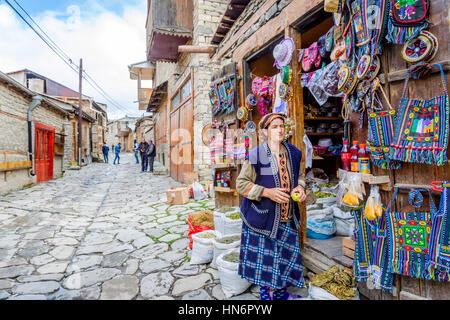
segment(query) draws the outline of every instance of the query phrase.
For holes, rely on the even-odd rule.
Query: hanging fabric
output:
[[[226,111],[225,109],[226,114],[230,114],[235,111],[234,102],[234,90],[232,82],[230,77],[229,76],[225,85],[226,89],[226,98],[227,106]]]
[[[438,191],[442,192],[440,203],[439,213],[435,215],[434,220],[433,218],[430,246],[430,260],[428,266],[428,274],[430,280],[445,281],[450,281],[449,273],[450,275],[450,181],[439,182],[443,187]]]
[[[219,114],[221,107],[220,97],[219,94],[217,84],[216,84],[214,85],[213,85],[209,93],[210,102],[212,107],[212,111],[213,115],[215,115]]]
[[[430,0],[390,0],[390,6],[388,22],[388,31],[386,37],[389,42],[397,44],[404,44],[405,42],[418,36],[420,32],[428,27],[428,23],[426,19],[429,8]]]
[[[359,51],[362,54],[368,53],[369,46],[371,38],[371,34],[367,24],[367,7],[368,3],[367,0],[355,0],[350,4],[352,15],[352,21],[351,21],[355,37],[355,43],[356,47],[359,47]]]
[[[429,265],[430,241],[432,237],[432,224],[437,212],[435,205],[432,198],[431,191],[428,190],[430,206],[430,210],[425,212],[395,212],[391,207],[395,202],[399,189],[397,187],[387,212],[390,232],[391,270],[394,273],[412,277],[425,279],[429,277],[427,267]],[[412,190],[409,195],[409,204],[416,208],[420,208],[423,203],[423,198],[421,191],[427,192],[427,190]]]
[[[382,42],[386,34],[387,28],[388,17],[389,9],[389,0],[368,0],[369,4],[367,8],[367,25],[371,33],[370,38],[371,38],[370,45],[370,53],[373,55],[381,55],[383,50],[383,44]]]
[[[391,145],[390,156],[391,159],[405,162],[433,164],[440,166],[444,165],[447,161],[447,152],[450,116],[449,103],[449,99],[446,87],[445,74],[440,64],[430,65],[422,63],[408,69],[405,82],[403,93],[398,110],[398,115],[394,141]],[[408,82],[410,75],[417,79],[416,70],[421,75],[425,71],[433,67],[439,67],[442,75],[442,95],[427,100],[417,99],[411,99],[407,97]]]
[[[383,169],[397,170],[401,168],[401,164],[397,161],[391,160],[389,156],[390,147],[394,139],[394,126],[396,122],[396,112],[390,104],[378,78],[376,78],[373,87],[372,102],[369,109],[368,130],[368,138],[367,145],[370,151],[372,161],[374,165]],[[389,108],[378,112],[374,111],[378,90],[380,91]]]
[[[352,212],[355,222],[356,229],[354,230],[355,242],[354,270],[355,274],[356,281],[371,281],[375,288],[391,293],[394,277],[390,270],[390,263],[389,240],[386,236],[387,232],[387,216],[385,213],[378,219],[371,222],[364,216],[364,209],[360,209]]]

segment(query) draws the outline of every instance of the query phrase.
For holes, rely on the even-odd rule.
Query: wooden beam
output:
[[[178,47],[178,52],[183,53],[181,52],[188,53],[213,53],[216,51],[216,47],[214,46],[209,46],[189,45],[183,45]]]
[[[403,70],[396,71],[394,72],[390,72],[387,77],[388,78],[388,82],[403,81],[405,80],[407,69],[403,69]],[[450,60],[445,60],[432,64],[440,64],[445,72],[450,70]],[[437,67],[433,67],[431,71],[431,73],[437,73],[441,70]]]

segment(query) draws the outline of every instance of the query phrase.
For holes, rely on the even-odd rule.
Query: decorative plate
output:
[[[255,107],[257,106],[258,102],[258,97],[253,94],[249,94],[246,99],[246,105],[247,109],[251,111]]]
[[[247,121],[248,117],[248,112],[246,108],[244,107],[240,107],[237,111],[236,115],[238,120],[243,121]]]
[[[286,83],[282,83],[280,86],[279,91],[279,95],[281,99],[287,100],[290,96],[291,90],[290,86],[285,84]]]
[[[201,136],[202,138],[202,142],[203,142],[205,146],[209,147],[210,146],[210,142],[213,135],[213,131],[212,124],[208,124],[203,127]]]
[[[358,79],[364,79],[370,69],[372,59],[371,55],[366,54],[362,56],[357,66],[356,73]]]
[[[380,59],[377,55],[373,55],[375,56],[372,56],[371,63],[370,67],[366,75],[366,79],[370,81],[374,80],[376,76],[377,76],[379,72],[381,67]]]
[[[427,61],[431,61],[436,55],[439,49],[439,44],[438,39],[435,35],[428,31],[424,30],[419,34],[429,38],[432,42],[433,44],[433,48],[429,55],[429,56],[427,59]]]
[[[252,134],[256,132],[257,127],[255,123],[256,122],[250,121],[249,121],[245,124],[244,129],[244,131],[247,133]]]
[[[353,70],[346,65],[344,65],[340,70],[338,74],[340,78],[338,84],[338,90],[342,91],[346,94],[350,94],[354,89],[356,85],[357,81],[356,75],[354,70]]]
[[[427,37],[423,35],[419,35],[418,37],[407,41],[403,47],[402,52],[402,58],[410,63],[417,63],[427,59],[433,48],[433,42]]]

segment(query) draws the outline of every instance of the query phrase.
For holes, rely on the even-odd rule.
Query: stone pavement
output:
[[[210,199],[181,206],[170,206],[166,204],[165,190],[179,184],[169,177],[140,172],[140,166],[136,165],[133,155],[127,153],[118,167],[111,164],[92,164],[79,171],[68,171],[63,178],[0,197],[0,299],[24,300],[121,299],[185,299],[194,300],[225,299],[221,288],[217,270],[205,265],[190,265],[189,260],[187,215],[203,209],[213,209],[214,201]],[[253,285],[246,293],[231,299],[258,299],[258,289]]]

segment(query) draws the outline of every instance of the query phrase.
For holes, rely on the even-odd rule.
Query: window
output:
[[[176,109],[180,104],[180,92],[177,92],[176,96],[172,99],[172,110]]]
[[[191,83],[190,78],[187,83],[182,87],[181,92],[181,100],[182,102],[186,100],[191,94]]]

